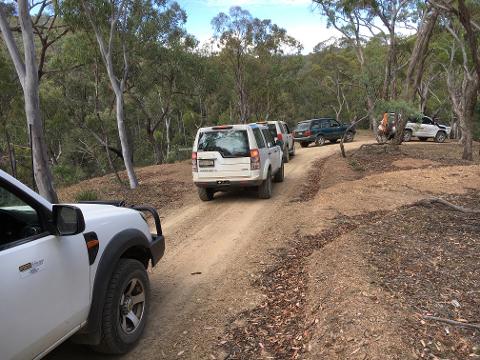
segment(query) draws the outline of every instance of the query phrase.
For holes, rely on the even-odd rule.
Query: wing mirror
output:
[[[84,217],[80,209],[74,206],[66,205],[53,205],[53,225],[55,234],[61,236],[75,235],[81,233],[85,230],[85,224]]]

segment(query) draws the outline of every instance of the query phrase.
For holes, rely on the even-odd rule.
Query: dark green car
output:
[[[339,123],[338,121],[332,118],[318,118],[320,119],[315,119],[299,122],[294,132],[294,141],[299,142],[302,147],[308,147],[312,142],[319,146],[324,145],[327,140],[333,143],[342,138],[347,130],[349,125]],[[350,129],[346,135],[345,141],[349,142],[353,141],[356,132],[355,129]]]

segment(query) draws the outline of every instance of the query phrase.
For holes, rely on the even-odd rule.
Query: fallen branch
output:
[[[475,214],[480,213],[480,209],[472,209],[459,206],[458,206],[440,198],[433,197],[435,198],[430,198],[421,200],[416,204],[421,205],[430,205],[436,203],[441,204],[448,207],[460,212],[472,214]]]
[[[478,324],[466,323],[449,319],[440,317],[430,316],[424,315],[426,316],[422,316],[423,319],[445,323],[455,326],[463,327],[472,328],[479,330],[480,330],[480,324]]]

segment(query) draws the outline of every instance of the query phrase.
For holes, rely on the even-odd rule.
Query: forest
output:
[[[480,138],[480,108],[477,104],[480,81],[480,56],[477,49],[480,36],[480,3],[475,0],[437,0],[425,1],[403,0],[313,0],[311,10],[342,35],[317,44],[312,53],[302,54],[302,44],[279,25],[268,19],[261,19],[240,7],[232,7],[228,13],[220,13],[211,20],[213,38],[207,43],[201,43],[184,27],[189,16],[177,3],[169,0],[18,0],[0,2],[0,152],[0,168],[32,186],[50,200],[56,201],[56,188],[108,173],[115,173],[125,187],[135,188],[138,184],[134,168],[189,159],[194,136],[198,128],[207,125],[270,120],[284,120],[294,127],[298,121],[323,116],[332,116],[346,123],[365,118],[359,125],[375,132],[383,112],[395,112],[407,116],[424,113],[454,127],[454,138],[464,145],[463,159],[472,160],[472,142]]]

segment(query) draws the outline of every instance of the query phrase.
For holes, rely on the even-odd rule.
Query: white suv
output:
[[[272,193],[272,177],[274,182],[282,182],[284,178],[284,165],[281,147],[274,140],[268,128],[260,125],[251,124],[249,125],[227,125],[204,128],[199,129],[194,142],[192,156],[192,164],[193,180],[198,189],[200,199],[204,201],[212,200],[216,191],[222,191],[234,187],[258,187],[258,197],[266,199],[270,198]]]
[[[0,356],[1,360],[26,359],[39,359],[71,336],[79,343],[91,345],[100,352],[119,354],[129,351],[137,342],[144,329],[149,312],[150,290],[147,269],[149,263],[156,264],[164,253],[165,245],[157,212],[153,209],[144,207],[126,208],[117,203],[62,205],[53,205],[0,169]],[[150,234],[148,225],[141,211],[151,211],[157,227],[157,234]]]
[[[407,123],[405,128],[403,140],[406,142],[410,141],[413,137],[417,137],[421,141],[426,141],[430,138],[433,138],[435,142],[442,143],[449,137],[451,131],[451,127],[439,124],[429,117],[424,115],[417,119],[409,119]]]
[[[295,146],[294,139],[293,135],[288,126],[284,121],[268,121],[264,122],[258,122],[255,124],[267,126],[274,140],[279,142],[283,152],[283,159],[284,163],[288,163],[291,156],[295,156]]]

